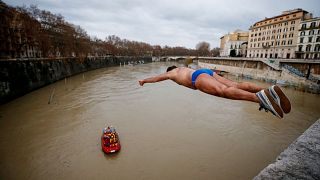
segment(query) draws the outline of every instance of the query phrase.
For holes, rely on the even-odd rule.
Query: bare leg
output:
[[[202,74],[198,76],[198,77],[195,84],[196,88],[205,93],[224,98],[236,100],[244,100],[258,103],[260,102],[258,98],[255,93],[250,92],[230,86],[228,86],[218,81],[218,80],[207,74]]]
[[[240,82],[240,83],[232,81],[223,77],[222,77],[215,73],[213,76],[216,80],[225,85],[229,87],[233,87],[247,91],[254,93],[256,93],[263,89],[265,88],[256,85],[252,83],[246,82]]]

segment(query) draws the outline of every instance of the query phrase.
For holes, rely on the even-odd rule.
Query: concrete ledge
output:
[[[285,151],[280,154],[275,162],[269,165],[258,174],[253,180],[272,179],[302,179],[315,180],[320,179],[320,118],[289,146]]]

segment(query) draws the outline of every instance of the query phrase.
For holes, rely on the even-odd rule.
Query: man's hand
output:
[[[142,80],[139,80],[140,87],[141,85],[142,87],[145,82]]]

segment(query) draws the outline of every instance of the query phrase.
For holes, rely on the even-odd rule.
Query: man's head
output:
[[[176,66],[171,66],[167,68],[167,72],[168,72],[178,67]]]

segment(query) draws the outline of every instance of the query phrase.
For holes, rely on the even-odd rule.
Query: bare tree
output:
[[[221,48],[216,47],[214,48],[210,51],[211,55],[211,56],[215,57],[219,56],[220,52],[219,53],[220,49]]]
[[[207,42],[206,42],[202,41],[204,42],[199,42],[196,46],[196,51],[197,49],[198,56],[208,56],[209,54],[210,48],[210,44]]]

